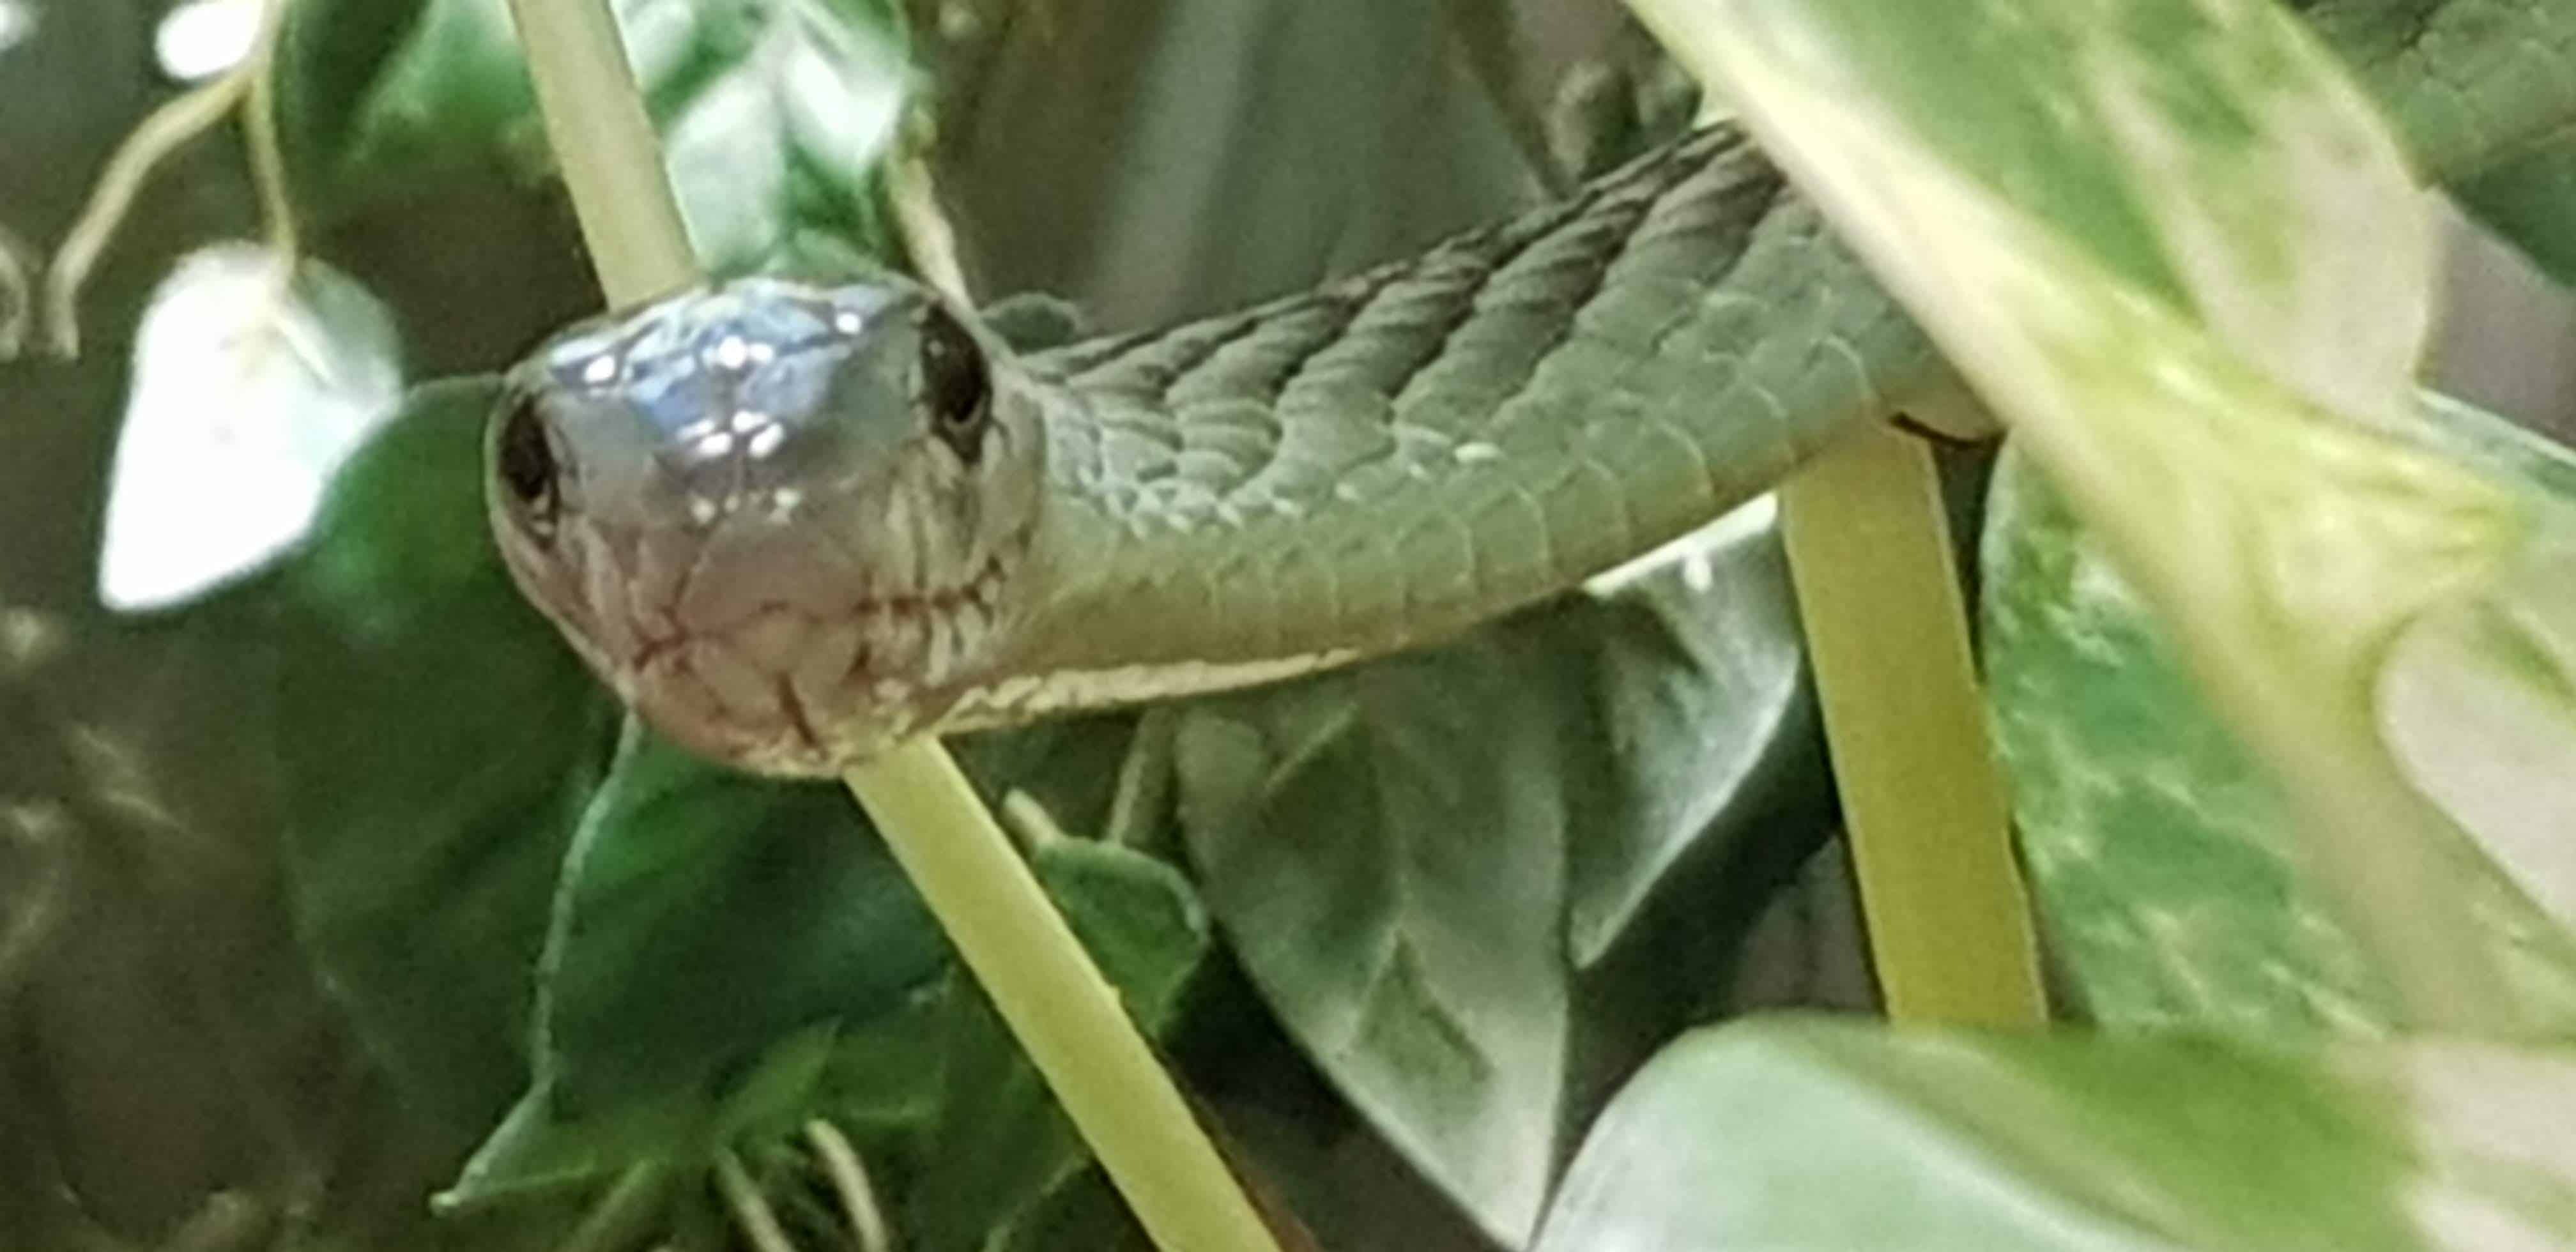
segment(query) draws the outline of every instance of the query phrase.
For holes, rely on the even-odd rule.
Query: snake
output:
[[[945,734],[1284,679],[1443,639],[1697,528],[1766,490],[1855,419],[1894,412],[1949,375],[1929,343],[1738,128],[1717,125],[1680,138],[1548,205],[1315,289],[1181,326],[1017,354],[970,310],[893,273],[832,285],[758,276],[704,286],[566,328],[509,371],[487,432],[487,500],[494,536],[515,581],[596,673],[655,729],[696,752],[757,774],[834,774],[916,735]]]
[[[1856,426],[1955,405],[1967,393],[1931,343],[1740,127],[1720,122],[1685,135],[1544,205],[1313,290],[1173,327],[1021,353],[960,303],[896,274],[834,284],[752,276],[698,287],[567,327],[511,367],[486,427],[485,501],[496,543],[519,589],[645,722],[697,753],[758,774],[833,775],[907,740],[1277,681],[1448,638],[1696,529],[1765,491]],[[2576,61],[2576,24],[2550,14],[2419,3],[2420,20],[2391,27],[2379,2],[2320,0],[2304,12],[2408,129],[2427,171],[2457,186],[2529,150],[2569,111],[2505,68]]]

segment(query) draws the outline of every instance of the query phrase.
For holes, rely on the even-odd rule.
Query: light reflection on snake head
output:
[[[1016,584],[1038,508],[1043,452],[1034,405],[1002,347],[978,336],[921,287],[892,278],[828,289],[763,278],[700,290],[566,330],[514,369],[487,436],[487,494],[496,537],[519,584],[607,680],[657,728],[701,752],[762,772],[827,773],[904,735],[989,666],[988,651],[1027,596]]]

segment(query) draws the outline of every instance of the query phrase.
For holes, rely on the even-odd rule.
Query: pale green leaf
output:
[[[2007,452],[1994,477],[1982,547],[1981,640],[1996,743],[2010,773],[2024,864],[2072,1010],[2107,1027],[2179,1026],[2267,1035],[2314,1030],[2380,1034],[2399,1019],[2397,1008],[2331,904],[2295,872],[2290,803],[2191,681],[2154,614],[2024,457]],[[2552,1020],[2576,1025],[2576,950],[2513,884],[2491,871],[2464,874],[2482,941],[2524,999]],[[2432,721],[2409,719],[2436,743],[2455,742]],[[2487,755],[2473,740],[2462,745],[2473,762],[2512,758]],[[2487,793],[2507,802],[2548,792]],[[2454,838],[2462,862],[2474,860],[2471,848]],[[2401,750],[2412,731],[2390,735]]]
[[[2576,1113],[2576,1053],[2435,1041],[2295,1051],[2185,1039],[1903,1031],[1792,1017],[1697,1032],[1676,1041],[1633,1079],[1589,1132],[1549,1215],[1535,1252],[1659,1252],[1738,1247],[1792,1250],[1893,1247],[2051,1250],[2549,1248],[2576,1237],[2576,1151],[2561,1130]]]
[[[2529,1025],[2490,974],[2441,854],[2450,824],[2397,774],[2372,724],[2371,689],[2380,653],[2416,615],[2474,599],[2511,560],[2532,526],[2528,500],[2413,443],[2378,433],[2410,411],[2406,403],[2370,404],[2395,368],[2391,343],[2362,335],[2340,356],[2329,350],[2340,319],[2321,316],[2246,355],[2213,334],[2237,307],[2271,318],[2383,291],[2355,279],[2352,231],[2312,228],[2313,207],[2334,195],[2360,196],[2401,222],[2415,207],[2377,159],[2367,109],[2296,26],[2256,0],[2143,0],[2117,7],[1991,1],[1959,10],[1952,41],[1974,45],[1989,29],[2028,56],[2048,47],[2082,75],[1986,73],[1937,42],[1896,40],[1869,23],[1883,8],[1844,0],[1750,0],[1727,6],[1648,5],[1695,63],[1731,85],[1749,122],[2063,489],[2175,634],[2206,689],[2297,800],[2303,859],[2398,986],[2414,1020],[2513,1032]],[[2052,196],[2069,145],[2095,152],[2093,189],[2160,227],[2142,267],[2135,228],[2113,230]],[[2000,115],[2046,119],[2053,150],[1968,142],[1927,84],[1946,83]],[[2347,140],[2324,161],[2245,162],[2243,154],[2332,132]],[[2176,242],[2177,212],[2226,237],[2225,248]],[[2335,361],[2373,383],[2348,393],[2319,379]],[[2270,220],[2232,208],[2238,197],[2299,208]],[[2258,180],[2244,189],[2204,173],[2227,167]],[[2173,177],[2174,152],[2193,152],[2194,176]]]

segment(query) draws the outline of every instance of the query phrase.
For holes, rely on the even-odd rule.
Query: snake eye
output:
[[[560,503],[556,461],[533,396],[521,395],[514,398],[497,438],[494,465],[501,485],[510,493],[532,530],[543,536],[552,533]]]
[[[970,333],[947,312],[934,306],[924,314],[920,327],[919,398],[933,433],[949,444],[962,460],[972,465],[979,457],[989,413],[989,384],[984,358]]]

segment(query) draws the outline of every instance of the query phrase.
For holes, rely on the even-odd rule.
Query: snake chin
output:
[[[767,602],[731,624],[652,639],[613,667],[612,684],[656,729],[703,755],[755,773],[794,776],[830,776],[915,734],[936,732],[948,705],[987,670],[993,643],[1011,627],[1011,585],[1026,555],[1025,537],[990,554],[970,577],[954,584],[871,595],[828,612],[784,601]]]

